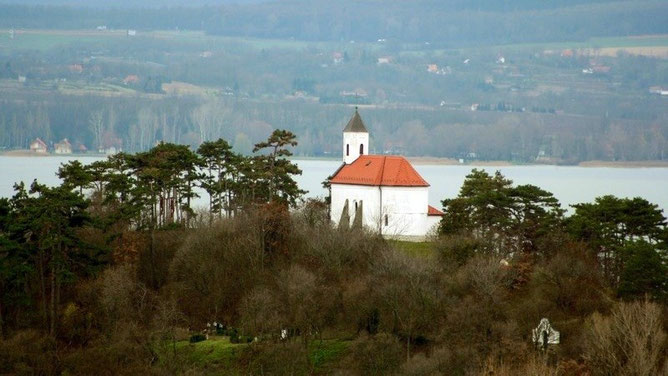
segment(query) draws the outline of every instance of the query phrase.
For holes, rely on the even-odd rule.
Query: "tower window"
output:
[[[349,144],[346,144],[346,156],[349,156]]]
[[[362,144],[360,144],[360,150],[359,154],[362,155],[364,154],[364,145]]]
[[[388,216],[386,213],[384,217],[385,226],[388,226]]]

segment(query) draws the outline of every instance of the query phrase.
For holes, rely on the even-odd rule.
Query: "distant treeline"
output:
[[[0,5],[0,27],[69,29],[90,28],[105,24],[108,28],[205,30],[213,34],[270,38],[292,38],[311,41],[318,40],[338,41],[343,40],[374,41],[380,38],[411,42],[428,42],[440,46],[453,46],[544,41],[583,40],[593,36],[623,36],[643,34],[659,34],[667,32],[668,7],[662,1],[601,1],[593,2],[578,1],[546,2],[524,1],[502,2],[488,0],[471,2],[461,1],[440,2],[436,1],[347,1],[333,2],[317,1],[271,2],[259,4],[189,7],[133,8],[87,8],[68,6],[22,5]]]
[[[67,137],[74,143],[83,143],[90,151],[113,147],[129,151],[145,151],[160,141],[188,144],[194,151],[202,142],[222,137],[229,140],[236,152],[249,154],[254,143],[263,139],[272,129],[281,128],[294,132],[302,142],[294,151],[297,155],[338,157],[342,129],[353,111],[349,106],[299,102],[261,102],[230,97],[205,100],[193,98],[167,97],[163,99],[83,97],[54,94],[48,98],[28,95],[0,100],[0,148],[27,148],[30,141],[38,136],[50,144]],[[532,162],[538,157],[557,163],[574,163],[585,160],[668,160],[668,124],[658,119],[650,121],[616,118],[544,113],[448,110],[425,110],[402,108],[361,109],[362,115],[371,134],[371,152],[379,154],[389,152],[409,155]]]

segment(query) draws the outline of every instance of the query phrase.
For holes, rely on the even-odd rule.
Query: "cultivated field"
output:
[[[209,96],[215,96],[220,94],[220,90],[216,89],[207,88],[184,82],[175,81],[168,83],[162,84],[162,89],[166,94],[175,95],[186,95]]]
[[[137,31],[136,36],[127,36],[127,30],[47,30],[19,29],[14,31],[14,37],[10,38],[10,29],[0,29],[0,49],[20,49],[47,50],[68,45],[72,43],[100,43],[112,40],[132,39],[141,40],[159,40],[214,47],[218,44],[237,43],[259,49],[277,48],[286,49],[301,49],[309,47],[335,49],[355,42],[312,42],[289,39],[265,39],[208,35],[200,31]],[[591,55],[616,56],[617,53],[622,52],[633,54],[668,58],[668,35],[648,35],[644,36],[590,38],[585,41],[546,43],[529,43],[479,47],[474,48],[491,48],[507,50],[540,49],[557,52],[571,48],[579,53]],[[428,52],[438,55],[454,50],[468,50],[468,48],[442,49],[431,50],[425,49],[424,45],[402,44],[403,55],[420,55]],[[368,48],[379,48],[382,44],[356,42]]]
[[[547,53],[558,54],[565,50],[573,50],[574,53],[586,55],[611,56],[616,56],[620,52],[631,54],[664,58],[668,58],[668,35],[649,35],[645,36],[611,37],[591,38],[585,41],[556,42],[542,43],[529,43],[487,46],[479,46],[468,48],[443,49],[427,50],[423,48],[418,48],[413,50],[408,46],[401,54],[405,56],[421,56],[428,53],[436,56],[443,55],[447,55],[453,51],[460,51],[465,52],[471,50],[484,49],[488,49],[496,51],[524,51],[528,50],[541,51]]]
[[[0,49],[13,50],[20,49],[45,51],[55,48],[66,46],[72,43],[102,43],[115,40],[119,41],[124,39],[144,41],[151,40],[159,40],[192,45],[199,45],[204,48],[214,46],[218,44],[232,44],[236,43],[259,49],[277,48],[286,49],[302,49],[308,47],[330,47],[338,45],[343,45],[347,43],[335,42],[311,42],[288,39],[265,39],[208,35],[200,31],[137,31],[135,36],[129,36],[126,30],[51,30],[19,29],[15,30],[12,38],[9,29],[0,29]]]

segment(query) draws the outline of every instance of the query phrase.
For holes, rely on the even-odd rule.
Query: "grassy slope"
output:
[[[330,369],[331,365],[334,364],[344,356],[350,345],[350,341],[335,339],[319,341],[318,340],[312,341],[309,345],[309,358],[315,373],[327,373]]]
[[[404,252],[409,255],[427,258],[433,258],[436,256],[433,243],[431,242],[413,242],[394,240],[388,240],[395,248]]]
[[[162,342],[155,351],[159,354],[159,362],[164,365],[170,364],[175,364],[177,368],[182,368],[186,369],[193,368],[210,371],[216,371],[231,369],[233,362],[236,358],[248,345],[244,344],[234,344],[229,342],[229,337],[222,337],[214,336],[205,341],[195,343],[191,343],[187,340],[174,343],[169,341]]]
[[[190,343],[187,341],[181,341],[176,344],[177,352],[180,351],[187,355],[187,359],[190,363],[200,365],[228,365],[238,352],[242,350],[247,345],[241,344],[234,344],[229,342],[229,337],[212,337],[208,340],[196,343]]]
[[[229,342],[229,337],[221,336],[212,336],[207,340],[195,343],[187,341],[179,341],[174,344],[168,342],[164,342],[159,353],[161,362],[166,362],[171,359],[202,371],[207,374],[233,373],[237,371],[235,362],[243,352],[250,344],[234,344]],[[327,374],[333,365],[344,356],[350,345],[350,340],[328,339],[326,340],[314,340],[309,343],[308,356],[315,374]]]

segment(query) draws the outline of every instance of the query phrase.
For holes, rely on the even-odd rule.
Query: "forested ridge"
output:
[[[225,139],[206,142],[193,152],[185,145],[163,143],[137,154],[118,154],[86,166],[72,161],[60,167],[61,186],[17,185],[14,197],[0,199],[0,372],[12,374],[246,374],[473,375],[602,375],[619,374],[654,375],[666,373],[668,344],[666,329],[668,222],[661,209],[641,198],[598,197],[594,202],[575,205],[569,217],[551,193],[532,185],[517,185],[500,174],[473,169],[466,178],[457,197],[443,201],[444,216],[436,233],[423,244],[386,240],[366,228],[334,228],[329,221],[327,200],[304,200],[292,177],[300,171],[286,159],[298,142],[290,132],[278,130],[255,146],[252,158],[235,153]],[[545,317],[560,334],[559,344],[533,344],[531,330]],[[196,186],[211,194],[210,206],[199,212],[190,207]]]
[[[668,69],[664,19],[668,18],[665,2],[639,1],[560,2],[364,1],[324,2],[283,1],[254,4],[138,8],[70,5],[66,6],[0,4],[0,94],[0,149],[24,149],[38,136],[50,146],[65,138],[94,152],[108,150],[145,151],[160,141],[187,144],[195,149],[203,142],[225,137],[237,152],[246,153],[272,129],[288,129],[303,140],[294,153],[301,156],[338,157],[340,132],[355,104],[362,107],[372,134],[371,152],[464,159],[503,160],[518,163],[574,164],[590,160],[621,161],[667,160],[668,156],[668,107],[661,88],[668,87]]]
[[[487,44],[548,41],[581,40],[594,36],[618,36],[667,33],[664,21],[668,16],[668,9],[663,1],[570,1],[548,2],[522,1],[518,2],[500,1],[428,1],[280,1],[235,5],[188,7],[123,8],[120,4],[113,8],[43,5],[0,5],[0,27],[64,29],[93,28],[101,24],[114,28],[205,30],[210,33],[234,36],[250,36],[264,38],[292,38],[311,41],[342,40],[373,41],[379,38],[393,38],[408,42],[429,42],[442,46],[483,45]]]

